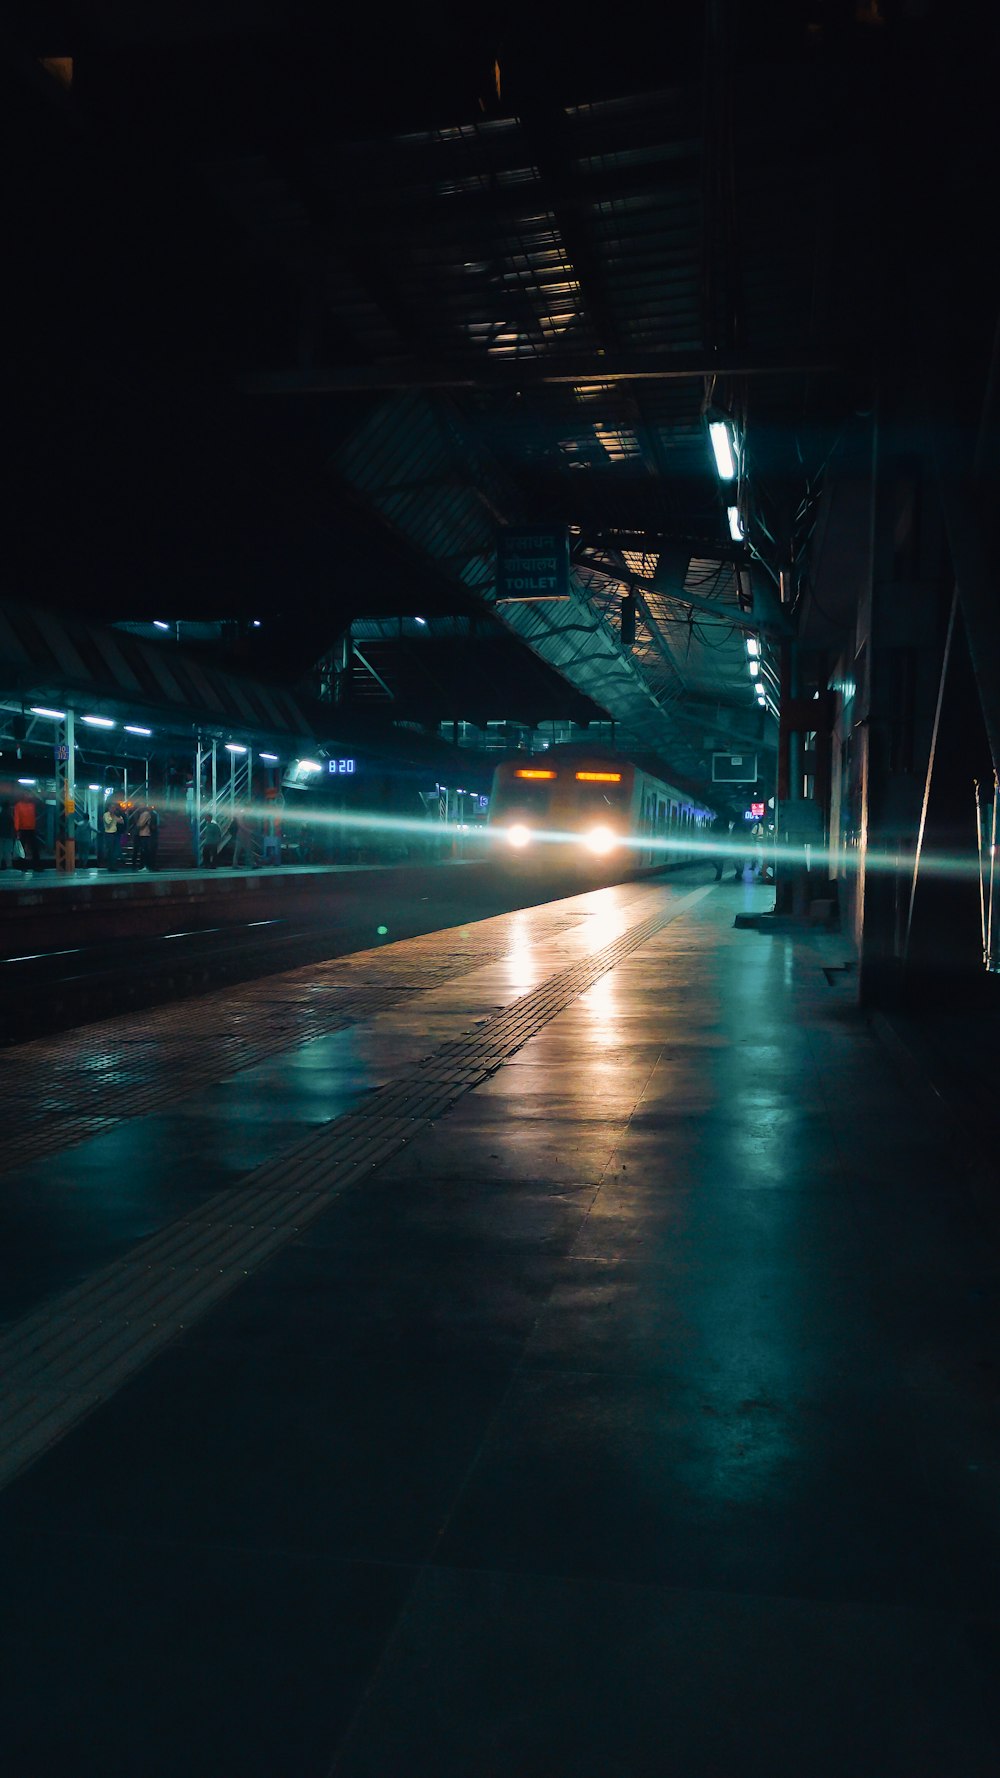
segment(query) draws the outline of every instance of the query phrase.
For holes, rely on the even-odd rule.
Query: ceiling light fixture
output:
[[[735,542],[742,542],[746,539],[738,508],[734,504],[726,508],[731,538]]]
[[[725,421],[718,420],[709,422],[709,433],[719,478],[724,481],[733,481],[737,473],[735,452],[729,426]]]

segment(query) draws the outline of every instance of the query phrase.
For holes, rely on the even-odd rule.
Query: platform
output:
[[[62,876],[53,870],[0,872],[0,958],[25,950],[43,950],[64,942],[88,945],[134,937],[156,937],[176,926],[237,926],[250,919],[321,918],[336,897],[407,874],[411,879],[433,879],[443,871],[460,871],[475,867],[463,860],[403,865],[289,865],[248,868],[125,870],[86,869]]]
[[[1000,1272],[959,1130],[854,1010],[840,937],[733,929],[734,915],[768,906],[771,891],[686,877],[608,888],[461,926],[5,1052],[4,1429],[0,1446],[0,1544],[5,1580],[2,1724],[8,1770],[35,1778],[551,1778],[992,1778],[1000,1759],[995,1683],[1000,1642],[996,1323]]]

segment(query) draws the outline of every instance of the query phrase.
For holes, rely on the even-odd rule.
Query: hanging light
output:
[[[709,433],[719,478],[724,481],[731,481],[735,479],[737,471],[735,452],[729,426],[723,419],[709,422]]]

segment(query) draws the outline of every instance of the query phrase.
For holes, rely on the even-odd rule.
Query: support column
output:
[[[334,648],[334,659],[332,685],[333,702],[338,705],[344,705],[349,701],[352,663],[353,657],[353,644],[350,627],[338,639]]]
[[[55,750],[55,766],[57,805],[57,820],[55,842],[55,866],[59,874],[67,875],[75,873],[75,762],[74,713],[70,708],[60,723]]]
[[[857,718],[860,809],[858,923],[860,998],[865,1005],[893,1005],[917,990],[920,978],[944,980],[961,972],[963,885],[914,873],[919,842],[926,852],[950,850],[940,797],[952,773],[949,757],[955,743],[954,698],[964,699],[960,658],[950,642],[953,601],[938,500],[925,448],[926,435],[902,379],[883,394],[873,453],[871,585],[859,620]],[[930,934],[925,922],[933,908]]]
[[[824,839],[824,811],[815,797],[805,796],[805,734],[817,731],[826,713],[826,706],[803,695],[802,672],[799,642],[793,639],[783,643],[781,666],[781,695],[776,804],[776,912],[804,920],[808,916],[810,895],[809,864],[805,848],[813,848],[820,855]]]
[[[203,751],[200,735],[197,742],[196,751],[194,792],[194,808],[193,812],[194,828],[192,836],[195,865],[200,868],[202,861],[202,828],[201,830]],[[214,742],[213,744],[213,767],[214,765]]]

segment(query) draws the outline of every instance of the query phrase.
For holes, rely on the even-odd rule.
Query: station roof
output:
[[[210,666],[174,647],[158,645],[119,630],[6,600],[0,602],[0,702],[7,713],[31,709],[32,704],[54,707],[69,698],[86,703],[94,714],[123,709],[136,719],[162,720],[176,734],[205,729],[238,736],[244,733],[285,741],[307,741],[315,731],[316,713],[287,690]]]
[[[282,617],[260,646],[290,678],[358,618],[491,615],[512,640],[493,649],[493,680],[512,707],[527,675],[517,638],[589,709],[613,716],[623,744],[654,750],[692,781],[705,780],[712,746],[772,745],[775,729],[754,700],[743,639],[749,627],[776,639],[800,592],[825,464],[847,418],[870,397],[874,270],[888,208],[871,170],[888,164],[879,99],[929,10],[847,4],[742,6],[714,0],[662,16],[508,9],[500,22],[447,7],[423,10],[386,32],[382,13],[334,20],[269,0],[91,8],[68,3],[24,9],[16,105],[5,126],[33,148],[24,227],[43,214],[56,245],[21,331],[38,339],[23,410],[50,462],[54,435],[76,459],[112,438],[118,482],[96,468],[85,482],[100,568],[90,576],[90,608],[109,618],[155,609],[169,583],[190,615],[228,607]],[[495,606],[494,548],[499,527],[564,522],[572,538],[572,596],[562,605]],[[735,539],[706,434],[709,414],[726,415],[743,452],[735,502],[744,536]],[[637,595],[636,644],[620,643],[621,597]],[[39,570],[38,526],[20,573]],[[66,298],[59,277],[91,255]]]

